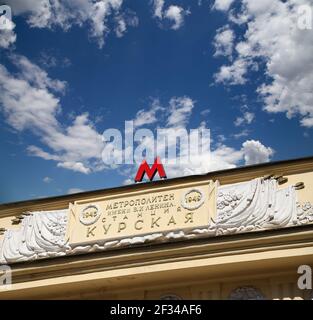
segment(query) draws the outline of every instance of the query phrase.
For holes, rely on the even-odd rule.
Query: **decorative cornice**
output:
[[[299,249],[312,248],[313,238],[313,225],[302,225],[304,226],[293,227],[276,230],[265,230],[252,233],[247,233],[221,236],[212,238],[205,237],[192,239],[187,241],[181,240],[148,247],[140,244],[134,245],[116,250],[108,250],[104,256],[102,253],[95,253],[91,255],[81,255],[62,257],[55,259],[40,260],[35,262],[26,262],[12,265],[12,273],[15,283],[19,283],[44,279],[51,279],[57,277],[73,276],[98,272],[155,265],[159,264],[172,263],[222,257],[226,259],[235,255],[245,255],[249,256],[266,252],[280,251],[291,252]],[[312,252],[310,258],[306,258],[307,262],[313,261],[313,256]]]
[[[217,187],[217,197],[216,201],[217,211],[216,219],[205,220],[203,227],[197,227],[186,229],[177,229],[173,231],[162,231],[139,235],[132,235],[114,239],[106,240],[102,237],[87,244],[80,240],[74,244],[65,236],[68,225],[69,210],[65,210],[34,212],[23,217],[20,229],[6,231],[0,245],[0,263],[5,264],[56,257],[103,251],[140,244],[159,243],[203,237],[217,237],[221,235],[260,231],[258,230],[276,229],[313,223],[313,205],[308,202],[302,204],[297,203],[296,185],[278,189],[277,179],[273,177],[264,177],[245,182]],[[191,192],[198,192],[200,198],[204,199],[204,195],[192,186],[187,195]]]
[[[169,186],[182,182],[202,181],[210,179],[215,180],[219,180],[222,185],[246,181],[262,176],[269,175],[289,175],[313,171],[313,157],[308,157],[306,158],[296,159],[273,162],[236,168],[216,171],[201,175],[188,176],[152,182],[112,188],[104,189],[54,197],[23,201],[12,203],[0,204],[0,217],[3,217],[22,214],[26,211],[40,211],[44,205],[46,210],[57,210],[67,208],[70,202],[101,196],[108,194],[118,194],[119,192],[131,190],[142,190],[148,187]]]

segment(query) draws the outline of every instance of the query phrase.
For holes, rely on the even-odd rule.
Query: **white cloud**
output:
[[[151,104],[150,108],[148,110],[142,109],[138,111],[134,120],[134,127],[139,127],[143,125],[153,124],[154,123],[158,121],[157,112],[159,116],[162,110],[163,112],[165,108],[162,108],[158,99],[154,99]]]
[[[51,50],[45,51],[45,50],[40,53],[39,64],[44,67],[47,68],[51,68],[58,67],[65,68],[71,66],[72,62],[71,64],[70,58],[58,56],[60,55],[54,51],[56,50]]]
[[[4,112],[7,117],[8,122],[17,130],[36,128],[54,128],[57,124],[55,117],[59,107],[59,99],[49,92],[47,88],[41,88],[34,85],[34,86],[23,77],[23,74],[20,74],[15,77],[9,74],[7,70],[4,66],[0,65],[0,87],[1,91],[0,100]]]
[[[217,30],[214,40],[215,51],[214,56],[232,56],[234,38],[235,38],[234,32],[228,27],[230,26],[226,26]]]
[[[154,16],[160,19],[162,19],[163,15],[164,0],[154,0]]]
[[[116,19],[116,23],[115,32],[117,37],[122,37],[126,31],[127,30],[127,26],[126,22],[124,18],[120,16],[119,15]]]
[[[48,183],[52,182],[53,179],[47,176],[43,178],[43,182]]]
[[[247,123],[250,124],[251,124],[255,117],[255,114],[251,112],[245,112],[244,114],[244,118]]]
[[[243,117],[237,117],[234,123],[236,125],[234,126],[239,126],[243,124],[245,120]]]
[[[228,139],[224,136],[226,135],[221,134],[217,136],[218,143],[221,143],[226,141]]]
[[[238,139],[243,137],[247,137],[249,135],[250,131],[246,129],[242,130],[241,132],[234,134],[231,135],[236,139]]]
[[[184,9],[178,6],[171,5],[165,12],[164,15],[164,17],[174,22],[171,28],[174,30],[176,30],[180,28],[183,25],[185,12]]]
[[[77,193],[84,192],[84,190],[79,188],[70,188],[67,192],[67,194],[73,194]]]
[[[245,111],[241,117],[237,117],[234,123],[235,125],[236,126],[240,126],[246,123],[247,124],[251,124],[255,117],[255,114],[251,112],[246,111],[246,113]]]
[[[30,62],[26,57],[18,55],[11,56],[14,63],[19,69],[21,74],[21,78],[25,79],[29,83],[41,89],[51,89],[56,92],[64,93],[66,86],[66,81],[54,80],[49,77],[46,71],[45,71],[36,65]]]
[[[58,94],[62,94],[66,83],[50,78],[48,74],[24,57],[15,55],[11,58],[17,69],[16,74],[10,74],[6,68],[0,65],[0,103],[8,123],[17,131],[29,130],[40,139],[41,145],[30,145],[27,149],[30,154],[47,160],[56,162],[57,167],[86,174],[108,168],[103,162],[101,157],[103,149],[102,137],[98,132],[86,113],[77,115],[71,125],[64,125],[58,119],[62,111]],[[189,154],[185,147],[181,147],[179,151],[183,161],[181,164],[167,166],[167,174],[171,177],[208,172],[209,171],[234,167],[244,160],[249,163],[269,160],[272,154],[271,149],[266,147],[257,141],[248,141],[238,150],[224,144],[220,144],[210,153],[210,137],[206,137],[199,149],[203,151],[200,155],[195,145],[190,145],[191,162],[185,161]],[[160,128],[163,121],[165,129],[175,133],[188,125],[196,103],[188,96],[170,98],[167,108],[161,106],[158,100],[154,100],[148,110],[140,109],[135,118],[136,127],[146,124],[157,124]],[[153,148],[153,143],[149,137],[144,142],[147,149]],[[207,125],[203,122],[197,127],[204,130]],[[163,111],[163,116],[159,117],[156,113],[157,109]],[[175,134],[172,139],[169,144],[176,143]]]
[[[303,118],[300,122],[302,126],[309,127],[313,127],[313,117],[306,117],[308,118]]]
[[[242,144],[241,149],[237,150],[236,149],[223,144],[219,145],[216,149],[212,150],[210,154],[208,153],[203,154],[199,160],[200,166],[195,166],[192,164],[188,166],[188,165],[182,168],[180,167],[175,168],[173,173],[170,167],[170,174],[182,175],[197,174],[201,174],[209,172],[218,170],[234,168],[240,164],[244,160],[246,165],[256,164],[270,161],[271,158],[274,153],[273,149],[269,147],[264,146],[260,141],[248,140]]]
[[[164,8],[165,4],[165,0],[154,0],[153,3],[154,13],[154,17],[155,17],[161,21],[165,19],[166,19],[173,22],[170,28],[174,30],[177,30],[183,26],[185,16],[190,14],[190,10],[186,10],[179,6],[175,5],[170,5],[166,8]]]
[[[172,97],[169,103],[169,112],[170,112],[169,116],[167,120],[167,126],[172,127],[181,127],[185,126],[188,121],[194,107],[194,103],[196,103],[189,97],[186,96],[182,97]]]
[[[66,31],[75,25],[80,27],[84,25],[88,26],[90,36],[97,40],[99,47],[103,47],[105,38],[110,31],[109,21],[109,17],[121,17],[121,13],[123,0],[43,0],[39,1],[35,0],[25,0],[21,1],[17,0],[9,0],[5,2],[11,6],[14,14],[27,16],[27,22],[31,27],[38,28],[48,28],[52,29],[58,27]],[[122,20],[119,18],[117,22],[116,32],[118,36],[122,36],[125,32],[128,25],[135,26],[132,23],[128,24],[126,20]]]
[[[3,16],[0,18],[5,19],[6,25],[6,29],[0,29],[0,48],[7,49],[13,44],[15,43],[16,39],[16,35],[14,30],[15,28],[15,24],[14,22],[7,19]]]
[[[218,142],[214,148],[210,149],[211,141],[210,137],[205,138],[199,148],[193,145],[179,145],[177,156],[179,158],[163,159],[163,163],[165,167],[168,178],[196,174],[203,174],[212,171],[224,169],[230,169],[242,164],[248,164],[266,162],[270,160],[273,154],[273,150],[265,146],[259,141],[249,140],[245,141],[239,149],[234,148],[225,144],[226,137],[222,135],[217,136]],[[171,146],[176,144],[176,138],[175,133],[181,129],[190,127],[190,119],[196,103],[187,95],[182,97],[174,97],[170,99],[168,107],[163,107],[165,125],[167,132],[173,134],[167,136],[174,138],[169,140],[167,146]],[[155,123],[155,115],[151,108],[139,111],[143,115],[149,114],[148,119],[154,120],[150,123]],[[248,112],[246,107],[242,107],[242,111],[245,117],[246,122],[252,122],[254,114]],[[149,137],[143,142],[148,152],[154,151],[154,144]],[[132,167],[125,172],[126,177],[135,176],[136,168]],[[205,129],[206,126],[204,122],[197,127],[192,129]],[[158,127],[162,128],[161,124],[164,118],[158,118]],[[133,182],[129,177],[124,183],[129,184]],[[241,133],[241,137],[248,135],[248,133]],[[160,106],[159,100],[155,100],[158,106]],[[165,145],[158,150],[162,150],[167,147]],[[153,117],[149,117],[152,111]]]
[[[203,174],[208,172],[217,170],[234,168],[239,163],[242,158],[242,154],[240,150],[239,151],[225,145],[219,145],[218,147],[210,152],[209,150],[198,156],[196,160],[196,166],[194,162],[193,162],[182,165],[171,165],[166,167],[168,176],[171,177],[190,175],[197,174]]]
[[[213,171],[235,168],[243,162],[246,165],[256,164],[271,161],[270,160],[274,153],[273,149],[265,146],[259,141],[247,140],[242,145],[242,146],[239,150],[221,143],[214,149],[212,151],[208,150],[197,156],[193,156],[194,161],[180,164],[166,164],[165,167],[166,173],[168,178],[198,174],[204,174]],[[128,179],[128,184],[132,181]],[[136,175],[134,171],[133,176]]]
[[[83,163],[79,162],[74,162],[64,161],[66,162],[61,162],[57,164],[57,166],[63,168],[78,172],[87,174],[91,172],[90,168],[85,167]]]
[[[172,97],[166,107],[163,107],[158,99],[153,99],[151,105],[146,109],[142,109],[138,111],[135,118],[133,119],[135,127],[139,127],[143,125],[153,124],[157,122],[160,124],[165,117],[166,125],[168,129],[172,128],[183,127],[187,124],[192,113],[195,103],[190,97],[186,96],[181,97]],[[204,113],[207,114],[207,112]]]
[[[227,83],[232,85],[245,84],[246,80],[245,76],[247,72],[248,68],[251,62],[243,59],[237,59],[233,64],[229,65],[224,65],[220,68],[219,72],[215,74],[215,81],[218,83]]]
[[[245,164],[248,165],[261,163],[269,161],[271,157],[274,153],[273,149],[269,147],[266,147],[258,141],[252,140],[246,140],[248,141],[244,142],[242,146],[243,146],[242,150],[244,155]]]
[[[126,179],[123,181],[123,185],[130,185],[135,183],[134,180],[133,180],[129,178],[127,179]]]
[[[103,147],[101,137],[88,118],[88,114],[77,115],[72,124],[65,127],[58,121],[57,117],[61,111],[60,98],[55,95],[64,91],[65,83],[61,81],[52,79],[48,76],[46,72],[32,63],[26,57],[14,55],[12,59],[18,70],[17,74],[10,74],[4,66],[0,65],[0,104],[8,123],[17,131],[31,130],[39,138],[43,144],[44,148],[32,145],[28,147],[29,153],[47,160],[57,161],[58,167],[69,169],[85,173],[102,169],[101,152]]]
[[[207,108],[203,110],[199,113],[203,116],[208,116],[206,115],[210,114],[211,110],[208,108]]]
[[[45,160],[51,160],[58,161],[60,160],[60,156],[57,155],[53,155],[45,151],[44,151],[40,148],[36,146],[32,145],[27,148],[27,149],[30,155],[39,157]]]
[[[215,2],[213,6],[214,9],[222,11],[227,11],[230,7],[234,1],[235,0],[215,0]]]
[[[246,22],[240,26],[245,29],[244,37],[235,43],[236,58],[228,65],[223,65],[215,76],[216,83],[237,84],[244,84],[249,77],[249,72],[255,70],[259,67],[264,67],[267,79],[259,85],[257,92],[264,102],[264,110],[271,113],[285,112],[288,118],[299,116],[301,125],[307,127],[313,127],[313,53],[312,30],[299,30],[298,25],[299,14],[297,9],[299,5],[305,5],[313,6],[313,0],[264,0],[260,1],[250,0],[241,0],[237,17],[229,11],[229,22],[239,23]]]

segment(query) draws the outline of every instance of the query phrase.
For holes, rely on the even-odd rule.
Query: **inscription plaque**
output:
[[[207,227],[210,219],[215,217],[216,184],[212,180],[199,183],[186,183],[175,185],[171,187],[151,187],[147,186],[147,190],[126,192],[82,201],[76,201],[70,208],[70,221],[68,229],[68,236],[71,245],[101,243],[117,239],[130,238],[156,233],[167,233],[174,231],[193,229],[203,227]]]

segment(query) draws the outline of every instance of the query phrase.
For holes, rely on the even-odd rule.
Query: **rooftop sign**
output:
[[[166,178],[166,174],[163,166],[159,157],[157,157],[151,167],[149,166],[146,160],[143,160],[139,168],[135,178],[135,183],[140,182],[142,181],[145,174],[147,175],[150,180],[151,181],[152,181],[158,171],[159,176],[163,179]]]

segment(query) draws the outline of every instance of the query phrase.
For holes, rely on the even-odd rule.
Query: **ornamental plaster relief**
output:
[[[313,205],[309,202],[299,203],[297,199],[297,189],[295,185],[279,188],[277,178],[257,178],[250,181],[217,187],[216,194],[216,214],[214,218],[210,217],[206,227],[157,232],[141,235],[109,240],[99,240],[89,244],[71,244],[67,235],[67,229],[69,221],[69,210],[27,212],[22,218],[20,228],[5,231],[0,244],[0,264],[10,264],[23,261],[29,261],[47,258],[93,252],[116,248],[153,242],[158,243],[201,237],[215,237],[215,236],[289,227],[313,223]],[[192,210],[197,210],[201,203],[206,200],[201,190],[191,188],[189,193],[195,194],[199,199],[199,203],[191,206],[186,201],[183,197],[182,205]],[[94,207],[93,221],[99,220],[99,209]]]

